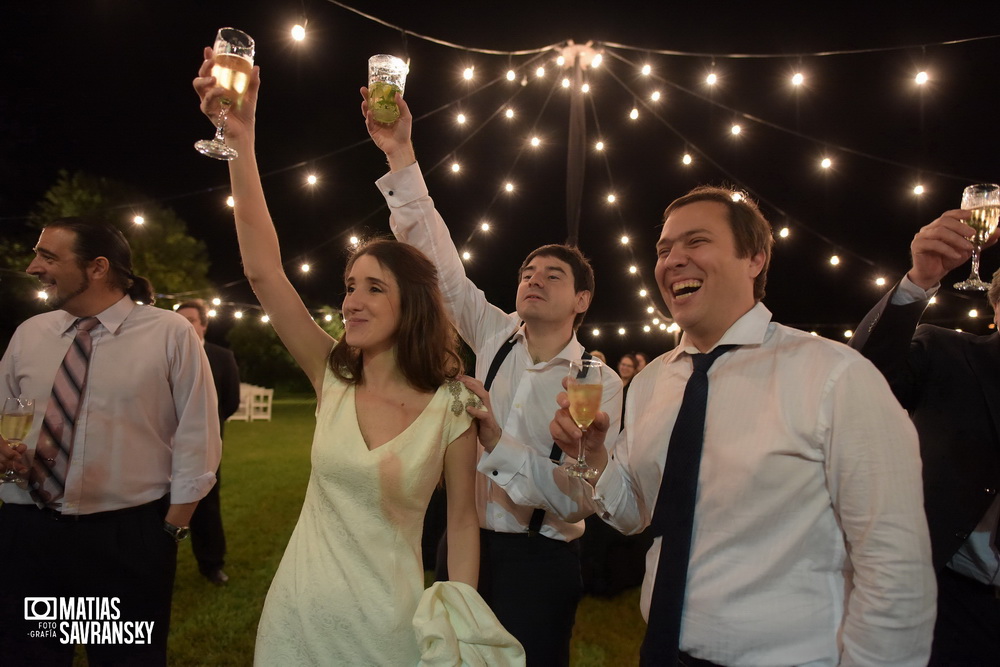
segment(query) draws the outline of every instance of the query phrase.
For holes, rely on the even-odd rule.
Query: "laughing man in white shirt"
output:
[[[935,585],[920,482],[921,468],[915,430],[875,367],[848,347],[777,324],[761,302],[773,240],[770,227],[753,202],[720,188],[699,188],[673,202],[665,211],[654,272],[662,297],[684,333],[679,347],[656,359],[631,382],[623,429],[609,458],[604,447],[609,418],[600,415],[586,435],[587,459],[604,470],[591,491],[603,519],[626,534],[637,533],[651,523],[672,433],[692,367],[692,355],[734,344],[709,368],[707,408],[678,643],[679,665],[925,665],[935,616]],[[582,439],[560,395],[560,409],[551,425],[552,435],[568,453],[575,453]],[[663,538],[657,537],[648,555],[640,605],[647,622]],[[670,664],[648,657],[658,637],[649,631],[643,648],[644,664]]]

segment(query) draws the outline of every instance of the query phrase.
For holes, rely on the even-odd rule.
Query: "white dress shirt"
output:
[[[525,533],[535,506],[547,510],[541,532],[546,537],[568,541],[582,536],[585,517],[594,511],[589,496],[582,505],[559,491],[566,482],[565,470],[548,460],[553,444],[548,425],[557,407],[555,399],[572,360],[578,360],[585,350],[574,335],[564,349],[548,362],[533,363],[525,342],[524,331],[516,312],[508,314],[487,302],[485,295],[468,278],[448,229],[429,196],[417,163],[384,176],[376,183],[391,209],[390,225],[396,238],[423,251],[436,266],[445,303],[456,329],[476,355],[476,377],[484,381],[495,354],[513,334],[517,339],[489,389],[493,412],[503,432],[491,454],[482,449],[477,478],[477,504],[481,526],[498,532]],[[612,431],[618,431],[622,385],[616,373],[607,366],[603,375],[604,387],[601,409],[612,415]]]
[[[221,454],[216,394],[205,351],[195,331],[183,317],[171,311],[136,304],[126,296],[97,316],[100,323],[91,331],[92,351],[86,382],[73,435],[73,448],[60,510],[63,514],[88,514],[136,506],[159,499],[169,491],[172,504],[199,501],[213,485]],[[35,398],[35,421],[25,443],[33,450],[57,371],[75,336],[75,317],[61,310],[27,319],[15,332],[0,364],[0,401],[11,395]],[[9,503],[33,504],[29,493],[13,484],[0,485],[0,498]]]
[[[935,617],[936,588],[922,499],[921,468],[916,431],[876,367],[847,346],[773,323],[769,311],[760,302],[733,325],[718,343],[741,346],[721,356],[709,370],[709,396],[680,647],[696,657],[727,665],[926,665]],[[657,358],[631,381],[623,433],[594,492],[605,520],[623,532],[636,533],[648,525],[656,501],[670,436],[697,350],[684,338],[678,348]],[[647,618],[662,538],[656,538],[649,552],[640,605]]]

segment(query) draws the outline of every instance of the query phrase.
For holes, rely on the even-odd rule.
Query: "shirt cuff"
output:
[[[940,289],[940,283],[926,290],[914,284],[905,274],[891,299],[891,305],[905,305],[916,302],[929,300]]]
[[[527,465],[529,454],[525,446],[503,432],[492,452],[486,453],[481,458],[477,466],[477,470],[502,487],[508,484],[513,477]]]
[[[171,482],[170,495],[170,500],[171,504],[184,504],[199,501],[204,498],[216,482],[216,477],[215,473],[210,472],[193,479],[175,479]]]
[[[376,181],[376,185],[382,194],[390,208],[398,208],[429,195],[429,193],[418,164],[414,163],[396,172],[390,172]]]
[[[594,488],[592,499],[598,508],[597,513],[603,519],[607,519],[611,513],[608,508],[613,508],[619,506],[623,499],[626,483],[621,467],[615,458],[611,457]]]

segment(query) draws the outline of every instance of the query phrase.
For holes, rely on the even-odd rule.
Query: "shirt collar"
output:
[[[713,347],[712,349],[721,345],[737,345],[741,346],[760,345],[764,340],[773,314],[759,301],[755,305],[735,322],[730,327]],[[684,333],[677,347],[667,355],[665,362],[670,363],[676,361],[684,354],[691,355],[701,353],[691,342]]]
[[[577,361],[581,359],[585,349],[578,340],[575,333],[575,331],[567,345],[548,362],[544,366],[559,363],[560,360],[571,361]],[[525,331],[525,324],[522,322],[511,338],[525,346],[527,346]]]
[[[120,326],[135,307],[136,303],[126,294],[120,300],[96,315],[97,319],[110,333],[115,334]],[[65,334],[71,330],[79,318],[64,311],[60,311],[62,318],[62,325],[61,332]]]

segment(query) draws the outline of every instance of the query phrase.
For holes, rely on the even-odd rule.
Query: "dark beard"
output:
[[[89,276],[84,273],[82,274],[83,279],[80,286],[70,294],[55,298],[50,302],[50,306],[55,309],[61,309],[63,305],[73,298],[85,292],[90,286]]]

